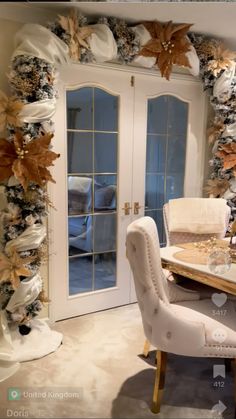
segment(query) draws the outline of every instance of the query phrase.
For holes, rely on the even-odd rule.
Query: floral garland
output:
[[[43,304],[48,301],[43,289],[42,280],[38,281],[38,272],[42,263],[47,259],[46,234],[43,226],[44,220],[48,213],[49,200],[46,189],[47,180],[53,180],[47,168],[59,156],[48,148],[53,135],[47,131],[52,131],[53,127],[51,120],[35,123],[25,123],[21,121],[20,114],[26,104],[42,100],[52,99],[56,98],[56,91],[53,84],[55,72],[54,66],[37,57],[23,56],[19,55],[13,59],[9,76],[9,81],[12,92],[12,97],[8,99],[5,95],[1,96],[0,114],[1,120],[1,130],[5,129],[6,137],[0,139],[0,181],[4,184],[7,203],[6,209],[2,211],[1,218],[4,233],[2,246],[4,250],[0,254],[0,299],[1,309],[6,310],[8,321],[18,323],[21,334],[27,334],[30,330],[30,320],[36,316],[42,310]],[[11,310],[11,299],[20,285],[27,277],[38,284],[38,291],[35,298],[29,304],[25,303]],[[32,226],[39,227],[39,240],[30,244],[30,237],[26,240],[29,244],[25,245],[24,234],[30,231],[33,236]]]
[[[118,57],[119,61],[123,64],[131,63],[140,50],[140,41],[139,39],[132,30],[132,29],[128,27],[127,23],[123,20],[118,19],[113,17],[108,18],[104,17],[99,19],[99,23],[105,24],[109,27],[112,32],[117,45],[117,49]]]
[[[4,229],[2,248],[0,255],[0,309],[5,310],[9,322],[14,322],[19,325],[20,333],[27,334],[30,330],[30,320],[37,315],[48,300],[44,293],[42,281],[39,275],[40,266],[47,258],[47,243],[44,222],[50,203],[46,190],[47,181],[54,181],[48,169],[59,156],[51,150],[51,141],[53,137],[53,125],[51,119],[57,95],[55,87],[56,65],[46,58],[36,56],[32,53],[18,53],[12,59],[9,79],[12,95],[9,99],[3,92],[0,96],[0,129],[5,135],[0,141],[0,181],[4,187],[7,205],[1,216],[1,221]],[[68,16],[58,16],[57,20],[43,29],[42,35],[48,36],[49,30],[54,42],[58,43],[58,50],[66,49],[71,59],[83,63],[100,61],[108,61],[114,57],[123,63],[141,62],[150,67],[156,64],[163,76],[169,79],[174,64],[191,68],[190,54],[195,47],[200,64],[200,74],[204,88],[208,90],[215,115],[208,133],[210,143],[213,144],[213,157],[210,162],[212,173],[206,189],[210,196],[226,198],[232,209],[232,214],[236,215],[236,116],[234,111],[236,103],[236,79],[234,75],[236,54],[225,49],[220,41],[188,32],[191,25],[154,22],[145,22],[135,27],[128,26],[125,21],[114,18],[100,18],[94,25],[88,25],[87,19],[73,12]],[[29,279],[37,286],[30,301],[23,301],[16,306],[12,302],[22,284]],[[43,105],[53,108],[51,114],[41,119],[26,118],[26,109],[38,104]],[[95,48],[101,32],[107,39],[107,50]]]
[[[235,177],[236,173],[236,116],[235,112],[236,100],[236,88],[235,65],[236,53],[228,50],[224,46],[219,40],[205,38],[202,35],[190,34],[190,38],[197,51],[200,62],[200,75],[205,89],[208,90],[210,97],[210,102],[214,110],[214,117],[208,132],[208,138],[209,142],[212,146],[212,158],[210,161],[210,166],[212,170],[211,176],[207,183],[205,190],[210,196],[217,197],[222,197],[226,199],[231,209],[232,218],[236,217],[236,181]]]

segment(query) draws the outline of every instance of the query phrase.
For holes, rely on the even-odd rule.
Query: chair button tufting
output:
[[[158,309],[156,307],[154,310],[154,311],[155,316],[158,312]]]
[[[132,251],[135,252],[136,252],[136,248],[134,244],[132,244]]]
[[[167,339],[170,339],[172,335],[170,331],[168,331],[166,335]]]

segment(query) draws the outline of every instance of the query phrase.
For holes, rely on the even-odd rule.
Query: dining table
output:
[[[209,263],[209,257],[210,253],[218,250],[213,248],[209,251],[204,253],[204,249],[194,247],[196,243],[187,243],[189,244],[162,247],[160,250],[162,266],[163,268],[188,279],[202,283],[233,295],[236,295],[236,262],[235,258],[231,259],[231,263],[226,267],[224,273],[214,270]],[[228,246],[227,242],[226,246]]]

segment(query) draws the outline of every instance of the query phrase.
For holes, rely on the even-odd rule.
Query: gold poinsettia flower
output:
[[[79,25],[78,16],[75,10],[73,10],[68,17],[63,16],[59,15],[58,17],[59,23],[64,30],[70,35],[69,48],[70,57],[78,62],[80,60],[81,52],[81,46],[89,50],[89,46],[86,40],[92,33],[93,31],[91,27],[87,26],[80,27]]]
[[[21,211],[19,207],[19,206],[12,204],[14,203],[9,203],[6,210],[4,211],[2,211],[1,217],[3,221],[4,224],[13,225],[19,224],[22,218],[21,217]]]
[[[226,50],[224,46],[222,43],[215,49],[214,59],[209,61],[208,66],[207,65],[208,70],[212,72],[215,77],[222,71],[220,70],[226,70],[232,63],[232,61],[234,61],[236,57],[236,52],[231,51],[227,49]]]
[[[27,277],[32,275],[32,272],[25,266],[35,260],[35,256],[31,256],[23,258],[22,259],[14,247],[8,257],[5,253],[0,253],[0,282],[10,281],[14,289],[18,287],[20,283],[20,276],[25,276]]]
[[[236,174],[236,143],[234,142],[232,142],[228,144],[221,144],[220,146],[221,150],[219,150],[216,154],[216,156],[221,158],[223,161],[223,166],[224,170],[232,169],[235,176]]]
[[[18,127],[22,125],[22,122],[19,117],[19,114],[22,109],[24,105],[24,104],[15,98],[14,97],[10,97],[8,98],[1,90],[0,92],[0,131],[3,131],[6,127],[7,124],[12,125],[15,127]]]
[[[204,189],[208,195],[210,195],[214,197],[221,197],[229,187],[229,181],[226,179],[211,179],[207,181],[207,184]]]
[[[169,80],[173,64],[188,67],[190,67],[189,61],[186,55],[185,55],[190,49],[191,44],[186,35],[189,29],[193,25],[189,24],[173,24],[171,20],[167,23],[161,23],[156,21],[154,22],[144,22],[143,24],[149,32],[152,38],[143,47],[139,53],[139,55],[150,57],[156,57],[156,63],[160,70],[162,76]]]
[[[208,128],[207,132],[208,140],[210,144],[216,141],[224,130],[225,128],[225,126],[223,120],[219,119],[218,119],[214,121],[213,125],[209,128]]]
[[[18,131],[14,137],[14,141],[10,142],[5,139],[0,139],[0,182],[5,180],[14,175],[22,185],[25,191],[27,189],[29,182],[33,182],[41,186],[45,185],[47,181],[51,181],[55,183],[47,167],[52,166],[54,160],[60,156],[60,155],[50,150],[48,150],[53,134],[49,133],[42,136],[37,139],[32,141],[25,145],[23,137]]]

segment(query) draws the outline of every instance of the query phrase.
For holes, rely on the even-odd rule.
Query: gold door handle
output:
[[[137,215],[139,214],[139,211],[141,207],[139,204],[139,202],[134,202],[134,214]]]
[[[133,208],[131,207],[129,202],[125,202],[124,205],[125,206],[121,209],[124,210],[124,214],[126,215],[130,215],[130,210]]]

